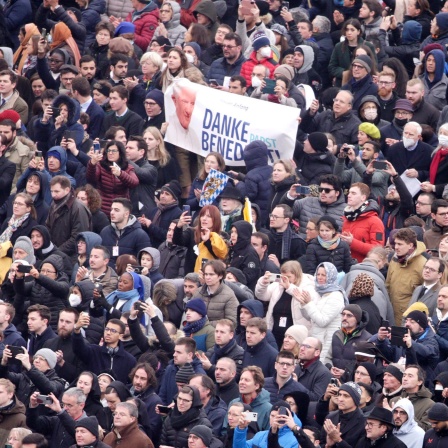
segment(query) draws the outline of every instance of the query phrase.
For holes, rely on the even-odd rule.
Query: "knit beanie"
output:
[[[196,312],[202,316],[206,316],[207,312],[206,304],[203,300],[199,298],[195,298],[188,301],[185,307],[185,309],[190,309]]]
[[[335,219],[332,216],[328,215],[322,215],[324,216],[320,217],[317,223],[317,228],[321,222],[326,221],[330,223],[332,223],[331,224],[337,233],[339,230],[339,226]]]
[[[361,398],[362,391],[358,384],[354,382],[350,381],[345,383],[340,386],[339,390],[342,390],[346,392],[350,395],[354,402],[357,407],[359,406]]]
[[[75,428],[81,427],[86,429],[96,438],[100,437],[99,436],[99,430],[98,428],[99,424],[97,418],[94,416],[89,416],[76,421],[75,424]]]
[[[366,134],[371,138],[376,139],[378,139],[377,140],[381,138],[381,134],[379,129],[373,124],[368,122],[364,122],[359,125],[358,129]]]
[[[99,92],[103,95],[107,97],[109,97],[110,92],[111,88],[107,84],[103,84],[98,83],[94,84],[93,90],[97,90]]]
[[[440,13],[436,15],[435,20],[436,18],[436,23],[439,29],[442,30],[448,30],[448,13]]]
[[[348,304],[350,305],[346,305],[343,310],[346,310],[350,312],[354,315],[356,319],[358,324],[361,322],[362,316],[362,310],[360,306],[355,304]]]
[[[278,400],[280,401],[274,402],[276,403],[272,405],[271,411],[277,411],[281,408],[279,407],[284,407],[291,411],[291,408],[289,403],[283,400]]]
[[[191,363],[187,363],[179,369],[175,376],[175,379],[176,383],[187,384],[191,376],[192,376],[196,373],[195,372]]]
[[[164,190],[168,192],[177,200],[179,199],[182,193],[182,188],[179,182],[180,181],[178,181],[174,179],[161,187],[162,192]]]
[[[317,152],[326,152],[327,150],[328,140],[327,136],[323,133],[321,132],[315,132],[308,134],[307,138],[312,148]]]
[[[422,302],[415,302],[406,309],[403,313],[403,317],[405,317],[406,318],[410,312],[415,311],[420,311],[424,313],[425,315],[429,315],[429,310],[427,306],[427,305]]]
[[[348,296],[349,298],[368,297],[372,297],[374,294],[374,282],[370,276],[365,273],[361,273],[354,279],[351,290]]]
[[[82,14],[80,10],[78,8],[74,7],[69,7],[65,9],[67,10],[65,11],[71,11],[75,16],[79,24],[82,20]]]
[[[404,22],[403,26],[402,35],[402,44],[408,45],[415,42],[419,42],[421,38],[422,29],[422,25],[418,22],[414,20],[411,20]]]
[[[252,47],[253,47],[255,51],[257,51],[261,48],[265,46],[270,46],[270,42],[269,39],[266,34],[262,31],[257,31],[254,35],[252,43]]]
[[[116,27],[114,35],[116,36],[120,36],[121,34],[134,33],[135,33],[135,25],[131,22],[122,22]]]
[[[185,47],[190,46],[195,52],[197,57],[200,58],[201,56],[201,49],[199,45],[195,42],[187,42],[189,43],[185,43],[184,48],[185,50]]]
[[[47,362],[50,368],[53,369],[55,368],[57,360],[57,356],[55,352],[53,350],[46,348],[44,348],[39,350],[35,353],[34,357],[40,356],[44,358]]]
[[[204,425],[198,425],[194,427],[190,430],[190,434],[196,435],[198,437],[203,441],[204,445],[209,446],[212,440],[213,436],[212,432],[210,428]]]
[[[47,159],[51,156],[57,158],[61,163],[61,156],[59,152],[55,150],[51,150],[47,152]]]
[[[15,110],[9,109],[0,113],[0,121],[6,120],[10,120],[14,122],[15,124],[20,118],[20,116]]]
[[[364,367],[367,371],[372,382],[372,383],[376,381],[377,371],[375,364],[368,362],[363,362],[359,364],[359,366]]]
[[[403,372],[399,366],[398,364],[391,363],[393,364],[389,364],[385,370],[385,374],[387,372],[393,376],[401,383],[403,376]]]
[[[304,340],[308,337],[308,328],[303,325],[292,325],[286,330],[285,335],[290,335],[298,344],[302,344]]]
[[[294,68],[289,65],[285,64],[276,67],[274,71],[274,75],[281,75],[288,79],[291,82],[294,77]]]
[[[31,265],[35,265],[36,263],[36,258],[35,258],[33,246],[31,241],[29,237],[24,236],[18,237],[13,247],[13,260],[16,261],[14,257],[14,250],[17,249],[22,249],[27,255],[23,258]]]
[[[244,285],[247,285],[247,279],[245,275],[240,269],[233,267],[229,267],[226,269],[226,273],[230,273],[233,275],[234,275],[238,282]]]
[[[352,63],[356,63],[362,66],[366,69],[368,73],[370,73],[372,69],[372,62],[371,58],[367,55],[358,55],[360,56],[356,56]]]
[[[448,406],[443,403],[435,403],[432,407],[428,412],[428,418],[429,420],[440,421],[448,421]]]
[[[419,324],[421,328],[426,329],[428,326],[428,321],[427,317],[422,311],[418,311],[414,310],[409,313],[406,317],[407,319],[411,319],[418,323]]]
[[[146,99],[151,99],[155,101],[159,106],[159,107],[163,109],[164,107],[164,96],[163,92],[157,89],[153,89],[146,95]]]

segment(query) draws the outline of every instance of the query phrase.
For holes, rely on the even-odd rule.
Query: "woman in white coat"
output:
[[[268,329],[272,331],[279,347],[282,346],[286,330],[292,325],[304,325],[310,330],[311,324],[307,315],[302,312],[301,303],[295,299],[293,293],[298,291],[298,293],[306,292],[312,300],[318,299],[318,295],[314,287],[313,277],[303,273],[299,262],[295,261],[287,261],[280,268],[280,277],[274,281],[269,271],[266,271],[265,275],[258,280],[255,290],[255,297],[262,301],[269,302],[266,318]]]
[[[334,332],[340,328],[341,322],[340,315],[345,305],[348,301],[344,289],[339,286],[337,279],[338,273],[336,268],[332,263],[326,262],[318,264],[315,275],[315,288],[320,297],[316,300],[306,291],[302,292],[296,291],[294,295],[298,302],[302,305],[303,309],[309,317],[311,321],[311,336],[318,338],[322,343],[323,347],[321,351],[320,360],[324,360],[329,350]]]

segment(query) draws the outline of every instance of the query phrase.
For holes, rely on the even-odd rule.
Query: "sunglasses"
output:
[[[332,188],[328,188],[320,187],[318,189],[319,193],[326,192],[324,193],[329,194],[330,192],[336,190]]]

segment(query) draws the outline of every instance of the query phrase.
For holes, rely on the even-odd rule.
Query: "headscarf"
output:
[[[344,298],[344,303],[346,306],[349,302],[345,291],[338,283],[338,272],[335,266],[331,263],[327,262],[323,262],[318,265],[316,269],[314,277],[315,281],[315,288],[317,292],[321,295],[337,291],[341,292]],[[326,283],[322,285],[318,283],[317,278],[317,272],[320,267],[324,268],[326,272]]]
[[[17,69],[20,74],[22,73],[23,66],[26,61],[28,56],[27,45],[29,41],[33,35],[39,35],[40,33],[38,27],[34,23],[30,23],[25,25],[25,30],[26,34],[21,44],[18,48],[14,54],[13,59],[13,65],[14,67],[19,59],[20,61],[18,64]]]
[[[119,291],[118,289],[110,293],[106,298],[107,302],[112,305],[118,300],[125,300],[127,301],[122,308],[121,311],[130,311],[132,305],[135,301],[135,299],[142,301],[144,301],[144,289],[142,281],[139,275],[133,272],[129,272],[133,279],[133,289],[129,291]]]
[[[74,59],[74,65],[79,67],[79,61],[81,57],[77,44],[73,38],[70,30],[64,22],[58,22],[53,29],[53,41],[50,46],[51,50],[53,50],[67,44],[70,48],[73,54]]]

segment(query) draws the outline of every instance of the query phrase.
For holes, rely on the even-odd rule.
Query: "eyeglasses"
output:
[[[389,85],[394,83],[390,81],[389,81],[379,81],[378,84],[381,85]]]
[[[361,65],[357,64],[352,64],[352,68],[355,69],[365,69],[365,67]]]
[[[27,206],[27,204],[18,202],[15,201],[14,203],[13,201],[13,205],[20,206]]]
[[[332,188],[318,187],[318,189],[319,193],[326,192],[324,193],[328,194],[332,191],[334,191],[336,190]]]
[[[157,103],[156,102],[152,102],[146,101],[145,100],[144,105],[150,107],[157,105]]]
[[[301,344],[300,346],[305,348],[308,349],[312,349],[316,350],[316,348],[307,344]]]
[[[282,216],[277,216],[273,214],[269,214],[269,218],[274,219],[283,219],[286,217]]]
[[[424,272],[425,270],[428,271],[435,273],[440,271],[437,269],[432,268],[428,266],[424,266],[423,268]]]
[[[105,152],[112,154],[114,153],[118,153],[119,151],[120,150],[110,149]]]
[[[294,364],[285,362],[278,362],[276,361],[277,364],[283,367],[294,367]]]
[[[103,330],[106,332],[108,332],[114,334],[120,333],[120,331],[109,327],[107,327]]]
[[[56,274],[56,271],[52,271],[47,269],[41,269],[40,272],[41,273],[45,275],[48,274]]]
[[[181,402],[187,403],[191,403],[193,401],[189,399],[180,398],[182,397],[177,397],[177,400]]]
[[[375,424],[370,422],[366,422],[365,425],[365,427],[370,428],[376,427],[376,426],[378,427],[382,425],[378,423],[379,424]]]
[[[222,48],[226,48],[230,49],[235,48],[238,46],[236,45],[228,45],[222,44],[221,46]]]
[[[416,201],[416,205],[425,206],[430,206],[431,204],[420,202],[422,201]]]

